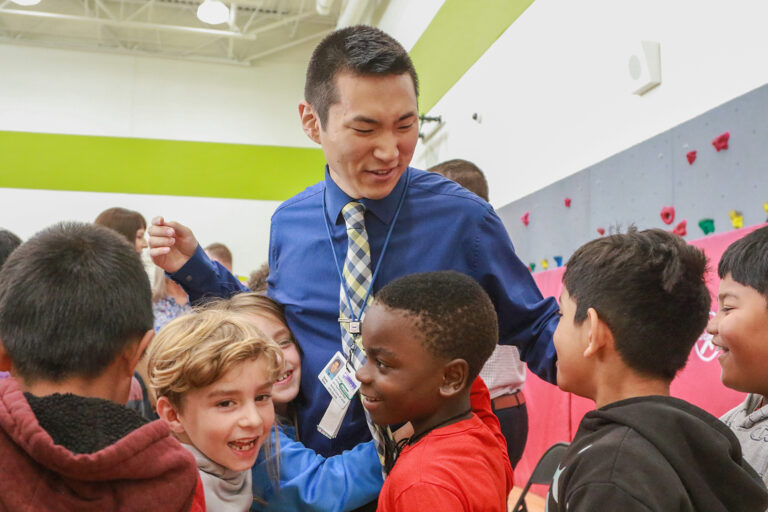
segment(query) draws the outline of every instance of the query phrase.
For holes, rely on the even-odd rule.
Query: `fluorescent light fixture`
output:
[[[39,4],[41,0],[10,0],[14,3],[18,5],[25,6],[31,6]]]
[[[204,0],[197,10],[197,17],[205,23],[214,25],[224,23],[229,20],[229,10],[225,4],[218,0]]]

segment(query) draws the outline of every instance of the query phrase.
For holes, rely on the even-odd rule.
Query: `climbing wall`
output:
[[[594,238],[634,224],[639,228],[661,228],[672,231],[690,239],[765,222],[768,215],[768,85],[765,85],[534,193],[502,207],[498,211],[511,237],[520,258],[536,272],[567,263],[567,259],[580,245]]]

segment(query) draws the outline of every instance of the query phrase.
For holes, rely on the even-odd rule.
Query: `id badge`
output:
[[[359,382],[346,363],[346,358],[338,350],[321,371],[318,377],[322,384],[327,389],[335,403],[342,407],[346,407],[356,394],[360,386]]]

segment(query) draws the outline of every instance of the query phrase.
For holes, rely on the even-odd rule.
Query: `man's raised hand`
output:
[[[198,242],[189,228],[176,222],[166,222],[162,216],[153,218],[148,230],[149,234],[149,253],[154,263],[167,272],[172,273],[178,271],[192,256],[198,246]]]

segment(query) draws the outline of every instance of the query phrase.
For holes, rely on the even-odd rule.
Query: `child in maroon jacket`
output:
[[[173,439],[163,421],[148,422],[124,406],[129,394],[133,371],[153,335],[150,284],[137,253],[122,237],[107,228],[87,224],[61,223],[43,231],[15,250],[0,271],[0,370],[10,370],[12,377],[0,382],[0,511],[158,511],[181,512],[205,510],[195,459]]]

